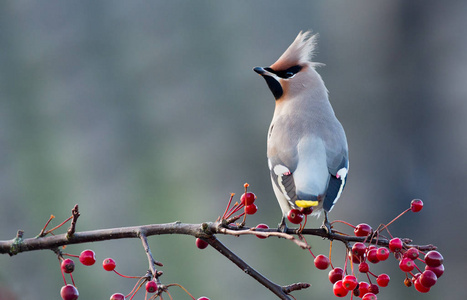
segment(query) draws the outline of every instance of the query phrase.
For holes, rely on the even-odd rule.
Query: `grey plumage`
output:
[[[293,208],[297,208],[295,200],[305,200],[318,201],[318,205],[314,207],[314,213],[319,214],[323,209],[327,212],[331,210],[338,199],[345,185],[348,168],[348,148],[344,129],[336,117],[329,101],[327,90],[321,77],[315,70],[317,64],[311,61],[316,37],[307,32],[300,32],[295,40],[278,60],[269,67],[265,68],[258,67],[253,70],[264,77],[275,98],[275,110],[268,134],[267,154],[273,187],[284,216]]]

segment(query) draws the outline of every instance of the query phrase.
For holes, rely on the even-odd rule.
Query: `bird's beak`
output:
[[[260,75],[262,75],[266,72],[268,72],[262,67],[256,67],[252,69],[254,70],[252,71],[254,71]]]
[[[263,76],[269,76],[274,77],[275,74],[268,71],[265,68],[261,67],[257,67],[253,68],[253,70],[254,71],[260,75]]]

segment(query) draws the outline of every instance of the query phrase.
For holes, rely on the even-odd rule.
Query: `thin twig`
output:
[[[68,238],[72,236],[75,232],[77,220],[78,219],[80,215],[78,207],[78,204],[76,204],[72,210],[72,216],[73,218],[69,228],[68,227],[67,234]]]
[[[292,241],[296,244],[303,249],[308,249],[311,247],[310,246],[303,242],[297,239],[293,236],[289,234],[276,231],[268,232],[252,230],[253,229],[241,230],[233,230],[225,228],[219,228],[218,231],[220,233],[237,236],[242,235],[255,235],[267,237],[274,236],[286,239]]]
[[[156,261],[153,257],[151,250],[148,243],[146,235],[144,231],[140,231],[140,238],[141,240],[147,256],[149,265],[149,269],[153,278],[154,278],[158,286],[161,286],[161,283],[159,277],[160,272],[157,271],[156,266]],[[161,265],[163,264],[159,263],[157,264]]]
[[[247,274],[254,278],[254,279],[273,292],[277,296],[281,299],[286,300],[291,300],[291,298],[286,294],[281,286],[276,284],[265,277],[249,265],[228,248],[219,241],[215,236],[211,236],[210,238],[206,240],[212,247],[227,258],[241,269]]]

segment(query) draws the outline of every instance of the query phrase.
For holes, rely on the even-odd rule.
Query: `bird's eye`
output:
[[[277,75],[282,78],[287,79],[293,78],[297,73],[301,71],[302,67],[298,65],[296,65],[285,70],[276,72]]]

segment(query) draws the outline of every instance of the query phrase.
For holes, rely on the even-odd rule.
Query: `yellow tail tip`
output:
[[[296,200],[295,203],[298,207],[305,208],[316,206],[318,206],[319,202],[317,201],[301,200]]]

